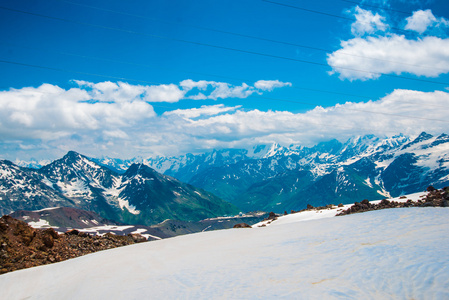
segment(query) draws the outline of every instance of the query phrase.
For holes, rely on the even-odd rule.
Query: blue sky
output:
[[[448,131],[447,110],[449,79],[449,4],[444,0],[426,1],[380,0],[358,1],[337,0],[327,1],[259,0],[227,1],[157,1],[4,0],[0,4],[0,157],[11,160],[56,159],[71,149],[95,157],[106,156],[128,158],[136,156],[174,155],[199,152],[214,148],[247,147],[259,143],[301,144],[307,146],[334,138],[345,140],[353,135],[374,134],[385,137],[397,134],[415,135],[425,131],[436,134]]]

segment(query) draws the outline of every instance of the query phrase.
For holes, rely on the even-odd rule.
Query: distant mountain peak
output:
[[[402,150],[406,149],[414,145],[430,139],[434,136],[425,132],[422,132],[421,134],[412,141],[402,147]]]
[[[64,159],[73,160],[77,160],[82,158],[82,155],[76,152],[71,150],[72,151],[68,151],[68,153],[62,158]]]
[[[128,178],[137,175],[141,175],[145,177],[154,177],[157,173],[154,169],[144,164],[140,163],[133,163],[123,175]]]

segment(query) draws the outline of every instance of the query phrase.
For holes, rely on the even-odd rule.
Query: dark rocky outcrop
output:
[[[390,201],[386,199],[384,199],[377,204],[371,204],[368,200],[364,200],[360,202],[355,202],[350,208],[339,213],[337,216],[346,215],[350,214],[382,209],[392,208],[409,207],[449,207],[449,186],[439,190],[430,186],[427,188],[428,194],[416,201],[413,201],[409,199],[405,202]],[[407,197],[405,197],[399,197],[403,199]]]
[[[72,230],[64,234],[58,234],[53,228],[43,229],[35,229],[31,227],[26,223],[8,216],[4,216],[0,218],[0,274],[21,269],[67,260],[68,259],[103,250],[136,243],[146,241],[144,237],[138,234],[130,234],[126,236],[120,236],[108,233],[103,236],[93,236],[77,230]]]
[[[233,228],[252,228],[251,226],[245,223],[241,223],[234,225]]]

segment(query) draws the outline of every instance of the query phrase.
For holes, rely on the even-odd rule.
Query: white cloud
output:
[[[235,86],[225,82],[205,81],[204,80],[198,81],[194,81],[189,79],[181,82],[180,85],[185,93],[197,90],[202,91],[197,94],[185,96],[187,99],[198,100],[204,100],[209,99],[213,100],[229,98],[245,98],[255,93],[259,94],[263,91],[272,91],[276,88],[279,88],[292,85],[288,82],[282,82],[278,80],[260,80],[254,83],[254,87],[244,83],[239,86]]]
[[[405,19],[407,23],[404,29],[415,31],[421,34],[428,30],[431,27],[445,27],[449,26],[449,21],[444,18],[436,18],[433,14],[430,9],[425,10],[419,10],[414,12],[413,15]]]
[[[351,31],[353,35],[358,36],[362,36],[366,34],[372,34],[378,31],[385,31],[388,27],[386,23],[384,23],[385,17],[379,15],[378,13],[374,14],[371,11],[363,9],[356,5],[354,15],[356,20],[351,26]]]
[[[75,80],[73,81],[78,84],[80,88],[84,89],[88,93],[92,100],[107,102],[113,101],[116,102],[127,102],[131,100],[137,100],[141,99],[142,95],[145,91],[146,87],[141,85],[131,85],[127,83],[121,82],[114,83],[109,81],[96,83],[89,82],[85,81]]]
[[[123,131],[119,129],[115,129],[117,130],[107,130],[103,131],[104,136],[107,137],[121,139],[125,139],[129,138],[128,134],[127,134]]]
[[[256,92],[256,90],[252,87],[244,83],[240,86],[232,86],[226,83],[217,83],[213,85],[215,89],[212,91],[208,97],[210,99],[216,100],[220,98],[245,98]]]
[[[180,86],[182,87],[184,91],[189,91],[193,89],[194,88],[196,88],[200,90],[206,90],[208,86],[215,83],[216,82],[210,81],[201,80],[199,81],[194,81],[190,79],[188,79],[180,82]]]
[[[380,73],[395,74],[408,73],[423,76],[434,77],[449,72],[449,39],[444,39],[428,36],[421,39],[414,40],[410,40],[401,35],[389,35],[391,36],[376,37],[370,36],[366,38],[356,38],[346,41],[341,42],[342,48],[328,55],[327,62],[333,69],[332,73],[339,73],[341,79],[348,79],[353,80],[358,79],[365,80],[378,78]],[[361,72],[356,70],[365,70],[368,72]]]
[[[444,109],[449,101],[449,93],[441,91],[425,92],[406,90],[396,90],[380,100],[356,103],[349,102],[326,108],[319,107],[304,113],[294,113],[286,111],[264,111],[256,110],[246,111],[237,106],[228,107],[222,104],[190,109],[179,109],[156,116],[152,114],[145,116],[139,115],[141,109],[132,106],[117,117],[125,126],[113,126],[104,121],[103,117],[105,110],[101,108],[102,114],[89,113],[92,107],[90,103],[81,103],[88,106],[81,110],[95,120],[96,130],[84,127],[61,130],[58,123],[54,129],[40,125],[41,130],[25,128],[25,125],[5,126],[5,120],[11,124],[2,108],[0,133],[4,142],[0,144],[5,154],[8,150],[14,153],[32,153],[33,157],[50,158],[57,158],[69,150],[79,151],[87,155],[99,157],[103,155],[124,158],[137,156],[174,155],[202,151],[213,148],[240,148],[256,143],[264,143],[277,142],[284,145],[298,143],[309,146],[321,141],[336,138],[344,140],[354,135],[373,134],[381,136],[400,133],[415,135],[423,131],[434,133],[449,132],[449,123]],[[32,134],[51,135],[51,139],[42,143],[33,141]],[[19,145],[32,145],[36,143],[36,148],[29,150],[19,149]],[[64,97],[64,91],[54,94],[56,100],[58,94]],[[68,106],[69,111],[77,107],[77,101],[74,106]],[[55,157],[48,157],[51,151],[56,152]],[[110,114],[115,111],[110,107],[106,114]],[[3,92],[0,103],[5,104]],[[100,103],[107,108],[110,103]],[[122,110],[124,106],[118,106],[116,110]],[[58,108],[55,113],[61,112]]]
[[[144,100],[151,102],[177,102],[184,98],[185,92],[180,89],[177,85],[173,84],[167,84],[169,85],[163,84],[165,85],[149,86],[145,88],[145,95]]]
[[[424,131],[440,133],[449,131],[449,122],[446,122],[446,113],[441,109],[449,100],[449,93],[438,91],[428,93],[408,90],[395,90],[393,93],[379,100],[359,103],[347,103],[327,108],[318,107],[305,113],[296,114],[285,111],[261,111],[257,110],[247,111],[238,110],[234,112],[210,116],[203,115],[201,119],[186,118],[187,114],[181,114],[166,116],[171,123],[178,124],[178,131],[174,130],[170,134],[178,134],[183,143],[192,144],[201,140],[204,145],[209,145],[227,147],[233,146],[237,147],[251,142],[274,141],[286,144],[295,143],[313,144],[319,141],[336,137],[344,139],[357,134],[365,134],[390,135],[400,133],[414,135]],[[178,119],[181,115],[183,120]]]
[[[208,91],[208,93],[204,92],[193,95],[188,96],[185,98],[196,100],[204,100],[209,99],[213,100],[229,98],[245,98],[258,91],[254,87],[250,86],[245,83],[239,86],[234,86],[228,83],[223,82],[207,81],[201,81],[184,80],[180,84],[184,91],[188,92],[192,90],[197,89],[201,91]]]
[[[114,128],[133,125],[136,121],[155,116],[152,106],[133,97],[127,101],[116,95],[107,102],[102,97],[111,91],[111,85],[107,84],[101,88],[92,86],[90,90],[76,88],[65,90],[53,85],[45,84],[37,88],[12,89],[8,91],[0,92],[0,136],[10,135],[20,138],[56,139],[62,136],[68,136],[77,131],[90,130],[98,130],[102,128]],[[97,94],[101,91],[109,91],[104,94]]]
[[[234,111],[240,108],[242,106],[226,107],[222,104],[217,104],[219,105],[206,106],[202,106],[199,108],[183,109],[179,109],[171,111],[166,112],[165,111],[164,116],[168,116],[175,115],[180,116],[186,118],[195,118],[203,116],[208,116],[217,115],[223,113]]]
[[[78,86],[67,90],[51,84],[44,84],[36,88],[30,87],[0,91],[0,144],[4,154],[9,151],[13,155],[27,151],[25,145],[38,157],[38,152],[47,153],[43,158],[48,158],[49,150],[59,154],[71,150],[84,149],[83,153],[101,156],[103,151],[115,152],[121,156],[131,153],[150,151],[155,154],[159,151],[181,151],[192,146],[191,142],[181,145],[182,137],[191,138],[190,134],[185,133],[186,125],[196,118],[206,118],[218,115],[236,112],[241,106],[227,107],[222,104],[169,112],[157,117],[150,102],[176,102],[187,98],[200,100],[213,99],[223,99],[233,97],[244,98],[254,93],[261,93],[262,89],[258,89],[243,83],[237,86],[222,82],[184,80],[179,85],[169,84],[148,86],[109,81],[96,83],[78,80],[73,82]],[[281,83],[273,81],[272,88],[281,87]],[[225,128],[215,129],[221,132]]]
[[[197,95],[192,95],[187,97],[188,99],[195,100],[205,100],[209,99],[207,95],[206,97],[206,95],[202,93],[198,93]]]
[[[437,21],[436,18],[431,11],[431,10],[428,9],[424,11],[423,10],[415,11],[412,16],[406,18],[407,23],[404,29],[416,31],[420,33],[421,33],[425,32],[430,25]]]
[[[275,88],[278,88],[287,86],[291,86],[293,85],[289,82],[282,82],[278,80],[260,80],[256,82],[255,81],[254,87],[261,90],[266,91],[271,91]]]
[[[92,100],[104,102],[124,102],[132,100],[143,100],[149,102],[167,102],[171,103],[178,102],[183,99],[205,100],[210,99],[215,100],[229,98],[245,98],[259,91],[243,82],[240,86],[235,86],[225,82],[205,81],[206,80],[194,81],[189,79],[180,82],[179,86],[175,84],[166,84],[146,86],[138,85],[131,85],[127,83],[119,82],[118,83],[108,82],[93,83],[84,81],[73,81],[76,83],[88,93]],[[275,88],[283,87],[287,85],[278,81],[267,81],[264,87],[261,80],[258,85],[265,88],[259,89],[271,91]],[[190,92],[190,95],[185,95]]]

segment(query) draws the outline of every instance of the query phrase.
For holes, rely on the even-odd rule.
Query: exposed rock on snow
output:
[[[252,228],[251,226],[245,223],[241,223],[234,225],[233,228]]]
[[[406,196],[398,197],[402,199],[406,199],[406,201],[390,201],[386,199],[381,200],[380,202],[376,201],[376,203],[371,203],[366,199],[360,202],[356,202],[349,208],[337,214],[337,216],[363,212],[374,210],[385,209],[389,208],[412,207],[449,207],[449,187],[446,187],[440,190],[438,190],[430,186],[428,187],[428,193],[416,201],[409,199]]]

